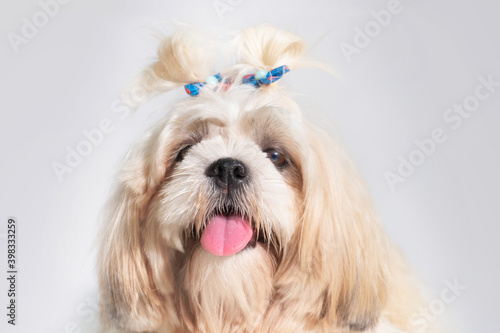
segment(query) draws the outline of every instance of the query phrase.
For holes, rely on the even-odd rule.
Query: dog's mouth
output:
[[[266,243],[266,239],[263,232],[256,227],[256,223],[248,217],[229,207],[223,209],[217,209],[209,216],[199,232],[193,230],[193,234],[197,235],[197,239],[205,250],[217,256],[230,256],[238,253],[246,249],[253,248],[259,243]]]

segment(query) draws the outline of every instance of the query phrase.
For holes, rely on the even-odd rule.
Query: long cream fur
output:
[[[305,43],[299,36],[266,25],[244,30],[227,46],[237,59],[237,63],[221,72],[235,82],[228,90],[203,88],[199,97],[190,97],[174,106],[164,120],[152,128],[127,156],[108,207],[102,231],[98,270],[104,331],[135,332],[396,332],[418,332],[411,324],[411,317],[421,303],[404,261],[387,239],[375,211],[368,190],[344,151],[329,135],[303,118],[300,110],[278,83],[258,89],[237,84],[242,75],[262,69],[268,70],[283,65],[295,68],[315,64],[304,59]],[[208,212],[216,206],[218,195],[208,184],[203,172],[207,165],[221,157],[233,157],[245,161],[252,173],[252,179],[239,203],[264,235],[267,241],[229,257],[217,257],[204,250],[190,231],[202,232]],[[215,73],[209,64],[213,63],[199,43],[201,39],[191,36],[184,31],[162,41],[158,51],[158,59],[134,82],[148,95],[175,88]],[[275,145],[287,151],[293,166],[287,171],[278,171],[261,150]],[[176,155],[186,143],[193,145],[182,162],[176,161]]]

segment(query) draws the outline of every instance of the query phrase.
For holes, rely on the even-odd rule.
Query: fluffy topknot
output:
[[[255,27],[248,28],[236,34],[234,38],[227,43],[218,42],[206,37],[198,30],[191,27],[184,27],[171,36],[162,40],[158,48],[156,61],[137,76],[124,93],[122,98],[126,104],[132,107],[136,107],[149,96],[176,88],[192,82],[203,82],[209,76],[219,72],[232,78],[237,83],[241,76],[257,70],[265,70],[269,71],[277,67],[287,65],[291,70],[303,67],[318,67],[333,72],[330,68],[321,63],[308,60],[304,58],[306,47],[305,41],[300,37],[284,30],[280,30],[268,24],[263,24]],[[219,57],[234,59],[234,62],[225,68],[214,68],[216,60],[216,50]]]
[[[170,37],[162,40],[157,50],[158,60],[151,66],[155,75],[163,80],[182,85],[192,82],[198,82],[203,80],[212,73],[214,56],[212,53],[213,46],[211,41],[203,36],[200,32],[193,29],[184,29],[179,31]]]
[[[233,41],[236,51],[237,58],[240,63],[249,65],[255,68],[269,70],[280,66],[287,65],[292,70],[300,67],[305,51],[305,43],[302,38],[285,30],[279,30],[268,24],[263,24],[258,26],[248,28],[239,33]]]

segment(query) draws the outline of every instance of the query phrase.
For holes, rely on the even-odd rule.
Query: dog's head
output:
[[[189,97],[173,106],[163,122],[152,128],[128,155],[118,180],[102,235],[99,269],[103,316],[107,325],[138,331],[153,330],[170,325],[189,331],[220,332],[231,329],[252,330],[287,328],[279,319],[288,316],[304,328],[320,324],[360,331],[372,326],[377,320],[383,305],[386,291],[385,244],[368,193],[342,149],[323,132],[302,118],[298,105],[276,84],[259,88],[239,83],[245,74],[287,65],[293,69],[301,65],[304,45],[300,38],[268,26],[244,30],[232,43],[239,61],[223,77],[232,84],[201,88],[198,97]],[[160,47],[159,60],[147,70],[140,81],[140,86],[149,93],[204,79],[203,50],[183,33],[165,40]]]

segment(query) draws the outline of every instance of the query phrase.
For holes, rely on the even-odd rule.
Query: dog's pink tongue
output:
[[[246,247],[252,236],[253,232],[249,222],[238,216],[215,216],[207,223],[206,227],[201,236],[201,244],[206,250],[215,255],[220,256],[230,256],[240,251]]]

